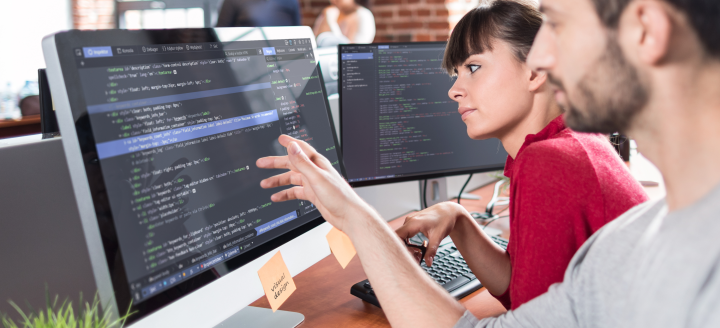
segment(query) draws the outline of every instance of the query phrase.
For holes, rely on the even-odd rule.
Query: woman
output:
[[[297,26],[301,25],[300,12],[300,7],[298,1],[294,0],[224,0],[218,16],[216,27],[254,27],[277,26]]]
[[[342,43],[369,43],[373,41],[375,36],[375,22],[373,14],[367,7],[367,0],[330,0],[331,5],[325,8],[317,19],[314,25],[313,30],[317,39],[317,43],[319,47],[335,46]]]
[[[463,207],[451,202],[442,203],[411,215],[397,232],[402,239],[423,232],[431,241],[425,259],[429,266],[441,240],[449,234],[474,273],[487,289],[510,310],[547,291],[550,285],[563,280],[563,275],[574,253],[595,231],[632,207],[648,199],[641,186],[633,178],[611,146],[606,136],[576,133],[565,127],[561,110],[556,103],[545,74],[532,72],[524,62],[542,22],[541,14],[534,8],[512,1],[500,0],[471,11],[463,17],[452,32],[443,61],[443,67],[458,78],[448,95],[457,102],[469,136],[474,139],[498,138],[509,154],[504,173],[510,180],[510,241],[506,251],[496,245]]]

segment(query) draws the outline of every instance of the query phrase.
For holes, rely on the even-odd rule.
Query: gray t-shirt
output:
[[[649,202],[636,206],[594,234],[577,252],[568,266],[562,283],[552,285],[546,293],[496,318],[477,319],[468,312],[456,323],[455,328],[498,327],[686,327],[720,327],[720,186],[692,206],[669,213],[664,200]]]

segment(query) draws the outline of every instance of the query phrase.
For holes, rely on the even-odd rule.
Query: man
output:
[[[297,186],[273,195],[274,201],[302,198],[314,202],[330,223],[347,233],[357,248],[359,257],[391,324],[397,327],[642,327],[720,327],[720,221],[717,214],[720,210],[720,94],[720,2],[713,0],[543,0],[540,7],[546,17],[527,62],[536,70],[548,72],[558,87],[557,100],[566,106],[566,122],[571,128],[588,132],[623,132],[636,140],[641,150],[662,172],[667,188],[667,200],[646,203],[630,210],[592,236],[576,254],[569,266],[562,283],[551,286],[548,292],[497,318],[476,319],[445,293],[414,264],[398,239],[378,215],[353,192],[324,158],[307,145],[282,136],[280,142],[288,148],[290,156],[258,160],[259,167],[288,168],[292,171],[264,181],[262,187],[274,187],[292,184]]]

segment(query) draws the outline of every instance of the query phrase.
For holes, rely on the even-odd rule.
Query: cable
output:
[[[457,203],[460,204],[462,196],[462,195],[466,187],[472,178],[473,176],[473,174],[471,173],[465,183],[462,187],[459,194],[457,199]]]
[[[427,187],[427,179],[425,179],[424,182],[422,197],[422,203],[423,209],[426,209],[427,207],[426,193]]]
[[[508,215],[504,216],[500,216],[492,219],[487,222],[483,225],[483,230],[485,230],[488,225],[493,222],[497,220],[502,218],[506,218],[510,216]]]
[[[498,215],[499,215],[506,211],[508,211],[510,208],[510,206],[507,206],[507,207],[500,211],[495,214]]]

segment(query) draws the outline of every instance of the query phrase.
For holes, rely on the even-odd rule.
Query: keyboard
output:
[[[428,273],[431,277],[454,297],[460,299],[481,288],[482,285],[469,268],[452,241],[448,237],[443,240],[433,261],[432,267],[428,267],[423,259],[420,265],[423,270]],[[373,305],[381,307],[369,281],[365,280],[356,284],[351,287],[351,294]],[[490,236],[492,240],[506,250],[508,241],[498,236]],[[415,236],[410,241],[422,243],[423,237]]]

